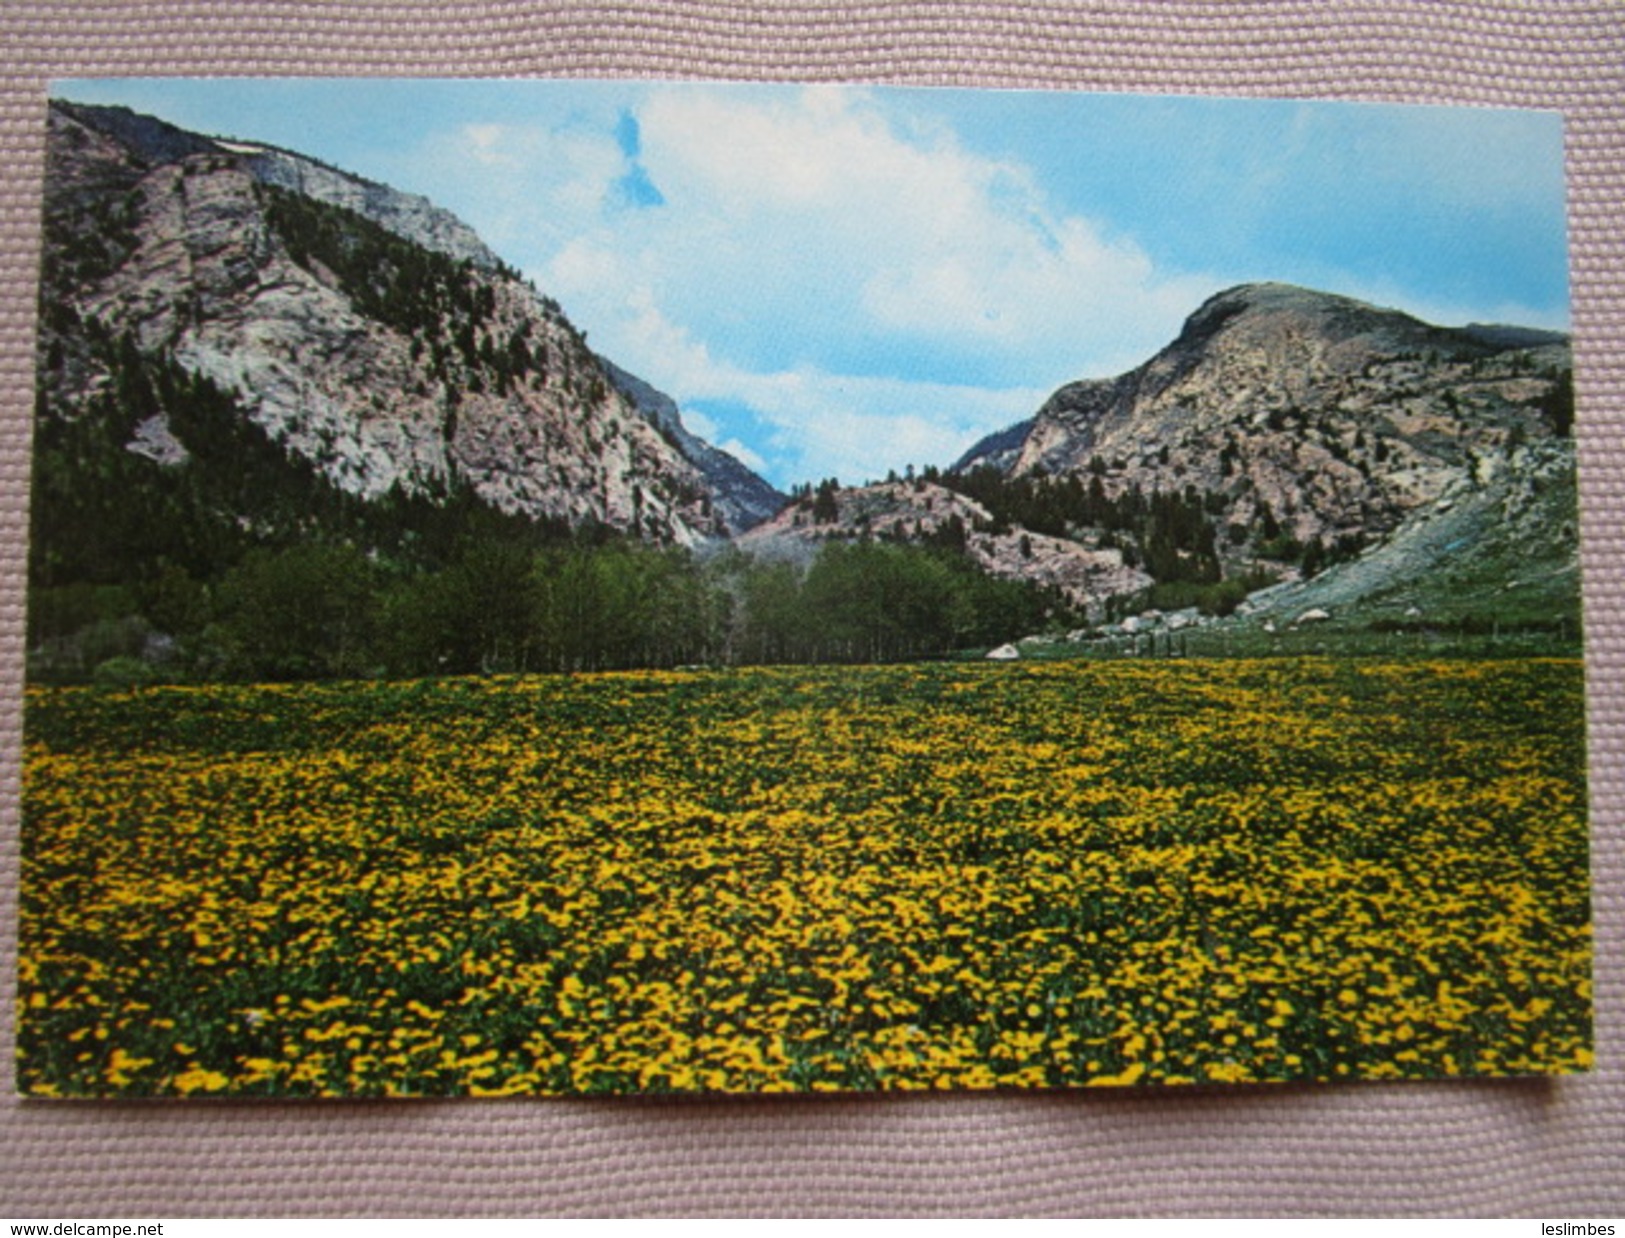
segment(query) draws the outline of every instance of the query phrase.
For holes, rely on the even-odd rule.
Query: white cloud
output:
[[[1219,282],[1162,273],[1137,245],[1053,203],[1028,167],[971,151],[912,94],[840,88],[736,88],[676,84],[576,101],[570,110],[470,119],[442,130],[416,151],[417,176],[562,305],[599,350],[679,400],[741,403],[755,412],[757,424],[710,425],[764,465],[780,485],[827,475],[859,478],[908,464],[947,463],[976,437],[1031,414],[1052,388],[1075,377],[1115,374],[1147,358]],[[635,162],[615,136],[629,99],[639,138]],[[631,177],[645,178],[657,196],[627,194]]]
[[[479,163],[500,166],[513,166],[518,162],[512,155],[503,153],[500,148],[505,134],[505,127],[499,124],[470,124],[463,127],[463,136],[467,140],[470,156]]]
[[[772,438],[747,449],[771,463],[781,483],[818,475],[876,476],[907,463],[945,463],[979,435],[1030,414],[1054,385],[1086,374],[1113,374],[1140,362],[1176,332],[1184,316],[1218,285],[1211,279],[1163,276],[1137,246],[1053,205],[1025,168],[970,152],[943,126],[888,111],[868,92],[814,88],[791,92],[675,86],[652,91],[637,110],[641,166],[665,201],[659,208],[632,211],[618,205],[609,189],[631,166],[613,142],[550,139],[553,190],[532,209],[555,213],[554,230],[571,230],[534,273],[605,353],[684,402],[716,398],[754,408]]]
[[[760,410],[769,429],[762,462],[782,484],[833,476],[850,483],[879,478],[910,463],[947,465],[985,435],[1030,415],[1048,392],[1026,388],[998,390],[836,374],[807,368],[766,374],[747,374],[722,369],[716,375],[719,390]]]
[[[683,423],[689,431],[715,445],[722,446],[718,440],[722,431],[717,423],[700,410],[691,407],[681,410]]]
[[[769,467],[766,461],[751,448],[736,438],[730,438],[715,445],[759,474],[765,472]]]
[[[1138,246],[1104,236],[1092,222],[1056,210],[1024,167],[966,151],[944,127],[892,121],[866,92],[812,87],[802,93],[758,97],[679,90],[653,96],[640,117],[646,164],[678,217],[727,222],[730,243],[710,249],[700,262],[766,309],[769,322],[794,322],[796,312],[829,330],[872,333],[895,341],[898,351],[950,353],[1005,378],[1141,357],[1148,342],[1161,343],[1212,283],[1162,279]],[[682,252],[679,238],[661,253]]]
[[[906,464],[950,463],[981,437],[1029,415],[1049,392],[1037,387],[990,388],[936,383],[921,379],[839,374],[809,365],[774,371],[750,371],[714,357],[709,347],[666,319],[649,297],[640,297],[636,331],[627,344],[642,358],[645,372],[687,401],[723,400],[743,404],[758,412],[765,438],[752,447],[735,438],[720,446],[781,485],[830,476],[853,482],[879,477]],[[716,424],[692,407],[684,412],[685,422],[697,433],[709,438]]]
[[[551,125],[539,122],[477,121],[435,131],[395,168],[384,162],[380,173],[401,182],[425,186],[433,200],[457,213],[508,261],[533,267],[583,232],[600,228],[613,184],[625,173],[625,160],[609,130],[572,121]]]

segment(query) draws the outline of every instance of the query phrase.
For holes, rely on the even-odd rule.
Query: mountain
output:
[[[1078,576],[1068,590],[1076,603],[1117,614],[1145,604],[1187,605],[1196,600],[1226,613],[1253,592],[1254,606],[1313,607],[1405,598],[1402,610],[1459,613],[1463,597],[1478,589],[1483,608],[1500,607],[1507,589],[1545,581],[1523,610],[1578,609],[1578,567],[1572,373],[1567,336],[1512,326],[1446,328],[1334,294],[1277,284],[1252,284],[1225,290],[1197,308],[1173,341],[1140,366],[1115,378],[1079,380],[1057,390],[1032,417],[986,438],[947,471],[929,478],[981,505],[986,514],[969,520],[970,540],[1045,535],[1092,555],[1115,554],[1139,575]],[[1026,577],[1026,559],[1003,556],[998,570]],[[795,517],[788,513],[756,533],[758,540]],[[843,512],[867,492],[857,490],[837,503]],[[822,535],[854,535],[833,521]]]
[[[1158,609],[1201,610],[1209,617],[1239,613],[1270,624],[1329,607],[1367,623],[1476,625],[1565,623],[1577,631],[1579,594],[1572,375],[1567,336],[1513,326],[1446,328],[1340,296],[1276,283],[1228,289],[1196,309],[1176,338],[1142,365],[1116,378],[1081,380],[1058,389],[1033,416],[985,438],[946,471],[928,467],[917,477],[843,489],[826,482],[739,540],[760,557],[806,563],[823,544],[877,539],[953,548],[990,575],[1053,589],[1095,624]]]
[[[256,434],[314,481],[362,503],[444,504],[454,498],[525,520],[608,527],[656,542],[694,546],[739,530],[769,512],[780,496],[745,467],[686,431],[672,401],[596,356],[559,306],[509,269],[458,218],[426,201],[265,144],[200,136],[127,110],[54,102],[50,105],[41,290],[40,417],[56,428],[40,436],[46,452],[67,436],[82,455],[96,426],[155,472],[212,469],[194,407],[228,401],[245,424],[214,431]],[[246,509],[222,514],[239,522],[268,520],[250,495]]]
[[[1569,341],[1566,334],[1547,329],[1531,328],[1505,324],[1492,324],[1470,323],[1460,329],[1464,334],[1497,348],[1527,348],[1550,344],[1566,345]]]
[[[1115,379],[1079,381],[1059,389],[1043,407],[1001,471],[1012,477],[1098,472],[1109,495],[1137,485],[1143,492],[1186,488],[1221,497],[1227,522],[1259,523],[1267,506],[1281,527],[1300,541],[1388,533],[1411,511],[1436,500],[1463,475],[1496,473],[1519,444],[1567,436],[1556,402],[1560,377],[1570,366],[1566,339],[1509,347],[1335,295],[1266,283],[1232,289],[1209,300],[1190,317],[1178,338],[1141,367]],[[985,456],[965,464],[993,463]]]
[[[687,428],[673,399],[593,351],[561,306],[505,265],[464,223],[429,202],[264,143],[201,136],[125,110],[53,102],[49,109],[32,506],[30,634],[40,666],[81,678],[122,657],[161,667],[178,641],[186,674],[438,673],[445,668],[603,667],[743,658],[941,655],[969,642],[1022,636],[1018,626],[1120,625],[1156,610],[1280,627],[1313,610],[1368,625],[1577,623],[1579,597],[1572,367],[1566,335],[1501,323],[1450,329],[1334,294],[1277,284],[1239,285],[1197,307],[1174,340],[1127,374],[1066,383],[1027,418],[983,440],[952,466],[845,490],[830,482],[785,496]],[[287,609],[273,657],[254,626],[273,598],[326,601]],[[744,553],[694,558],[664,550],[731,542]]]
[[[950,468],[949,472],[963,472],[975,466],[990,466],[1003,470],[1009,467],[1015,460],[1033,427],[1033,419],[1029,418],[984,437],[963,454]]]
[[[201,156],[235,156],[234,164],[260,182],[362,215],[404,239],[459,261],[466,259],[481,269],[495,271],[503,266],[498,258],[461,219],[419,195],[410,194],[338,169],[313,158],[267,144],[203,136],[127,108],[82,105],[63,100],[50,101],[53,140],[77,144],[93,133],[111,141],[128,156],[129,167],[121,169],[117,159],[100,173],[132,187],[139,172]],[[53,147],[49,163],[56,168],[59,148]]]
[[[820,498],[807,494],[737,540],[740,548],[761,559],[808,563],[825,543],[872,539],[929,545],[961,554],[985,573],[999,579],[1029,583],[1057,593],[1079,611],[1101,619],[1105,599],[1138,593],[1155,583],[1149,575],[1126,563],[1121,549],[1104,545],[1098,532],[1082,531],[1070,537],[1057,537],[1001,523],[985,505],[942,484],[922,478],[850,488],[825,487]]]
[[[685,427],[675,400],[606,359],[599,358],[610,381],[678,452],[700,471],[712,488],[716,513],[728,534],[740,534],[779,513],[786,506],[787,498],[733,456],[705,442]]]

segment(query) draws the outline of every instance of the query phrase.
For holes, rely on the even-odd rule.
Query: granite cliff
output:
[[[560,307],[496,258],[464,223],[425,200],[263,144],[205,137],[124,110],[51,103],[42,270],[41,390],[44,415],[74,420],[111,381],[113,344],[183,370],[232,395],[248,418],[289,455],[312,464],[332,486],[364,500],[442,496],[463,489],[501,512],[623,531],[654,541],[694,545],[738,531],[776,506],[777,494],[741,464],[687,432],[672,401],[594,354]],[[128,431],[128,447],[161,467],[185,468],[191,453],[163,407],[154,407]]]

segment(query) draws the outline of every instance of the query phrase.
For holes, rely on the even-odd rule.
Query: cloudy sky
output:
[[[912,463],[948,463],[980,436],[1030,415],[1055,386],[1079,377],[1115,375],[1149,357],[1207,295],[1238,282],[1282,279],[1402,308],[1435,322],[1499,321],[1568,328],[1561,119],[1553,113],[1060,93],[618,82],[128,80],[59,82],[53,93],[84,102],[124,104],[204,133],[273,142],[430,198],[468,220],[495,251],[559,300],[596,349],[679,399],[689,425],[783,486],[833,475],[854,483]]]

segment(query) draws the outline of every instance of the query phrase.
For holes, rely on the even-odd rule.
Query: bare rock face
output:
[[[729,535],[739,534],[774,516],[784,508],[787,498],[732,456],[704,441],[685,428],[676,401],[608,360],[601,358],[605,373],[616,388],[629,399],[642,417],[706,477],[714,497],[715,512]]]
[[[116,332],[129,333],[144,351],[168,350],[181,364],[240,395],[250,415],[290,450],[312,458],[338,486],[364,496],[380,495],[399,481],[411,486],[447,475],[444,447],[437,434],[445,415],[431,400],[409,394],[406,349],[390,332],[359,314],[341,291],[291,259],[264,217],[252,178],[234,164],[220,164],[211,156],[197,156],[153,170],[135,186],[141,209],[133,224],[137,245],[116,270],[79,293],[80,312]],[[371,407],[366,392],[408,392],[391,399],[386,410]]]
[[[462,486],[504,512],[606,526],[661,541],[694,545],[742,526],[778,497],[770,487],[684,430],[673,406],[664,426],[614,381],[558,307],[501,265],[463,223],[429,203],[273,148],[197,137],[133,113],[52,104],[47,195],[46,294],[106,338],[128,338],[142,353],[166,356],[236,396],[244,412],[288,452],[306,459],[342,491],[363,498],[443,494]],[[55,403],[66,414],[106,382],[82,340],[46,329],[41,348],[68,355],[52,369]],[[165,464],[181,463],[185,451],[162,424],[145,424],[130,449]],[[732,463],[735,488],[756,483],[756,509],[719,502],[718,478]]]
[[[977,501],[934,482],[915,480],[841,489],[831,495],[835,510],[821,519],[813,503],[804,499],[737,539],[741,548],[762,558],[806,561],[825,542],[875,538],[900,542],[934,544],[961,550],[980,568],[995,577],[1055,588],[1092,619],[1100,619],[1108,598],[1139,591],[1153,583],[1147,574],[1126,564],[1120,549],[1033,533],[1017,528],[999,529],[989,510]]]
[[[1091,622],[1100,622],[1106,615],[1105,604],[1114,597],[1134,594],[1151,586],[1152,578],[1139,568],[1128,566],[1119,548],[1102,548],[1094,544],[1015,530],[1001,534],[972,534],[970,546],[971,555],[985,570],[998,577],[1052,587],[1062,593]]]
[[[501,262],[462,220],[424,198],[338,170],[309,157],[262,143],[207,137],[121,107],[93,107],[57,100],[51,103],[52,125],[71,120],[79,133],[94,135],[134,166],[147,167],[176,163],[195,155],[233,155],[236,165],[259,182],[352,211],[425,248],[494,271]]]
[[[421,195],[410,194],[342,172],[305,157],[275,148],[243,143],[221,143],[228,149],[245,156],[244,168],[259,181],[318,201],[346,209],[380,224],[394,234],[429,249],[492,271],[502,264],[472,229],[450,212],[440,208]]]
[[[791,542],[815,545],[824,541],[872,537],[903,541],[929,541],[944,535],[951,526],[968,538],[976,526],[991,521],[990,513],[978,502],[935,483],[917,480],[886,482],[867,486],[836,489],[831,496],[833,510],[820,513],[810,496],[791,504],[773,518],[739,539],[742,547],[768,550],[776,544]]]
[[[1179,492],[1189,487],[1218,498],[1227,520],[1249,527],[1267,510],[1286,533],[1302,541],[1354,535],[1377,538],[1395,529],[1409,513],[1443,498],[1454,486],[1500,467],[1521,443],[1561,435],[1549,412],[1561,374],[1570,367],[1567,340],[1553,333],[1494,328],[1445,329],[1343,297],[1277,284],[1239,286],[1213,298],[1191,315],[1179,338],[1141,367],[1115,379],[1080,381],[1059,389],[1038,413],[1015,449],[1002,442],[961,462],[960,469],[991,463],[1012,477],[1094,472],[1113,498],[1129,490]]]

